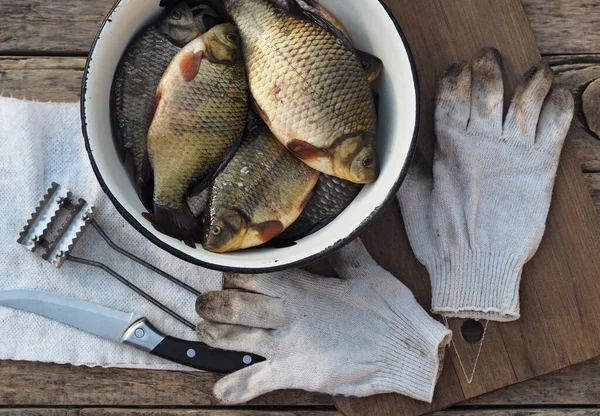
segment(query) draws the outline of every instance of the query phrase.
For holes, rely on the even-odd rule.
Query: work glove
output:
[[[573,116],[574,102],[568,90],[552,89],[553,71],[543,62],[529,71],[516,91],[508,112],[503,122],[503,86],[500,54],[494,49],[484,49],[472,64],[460,63],[452,65],[444,75],[438,88],[434,118],[437,140],[433,163],[433,176],[420,157],[416,159],[398,195],[410,243],[417,258],[429,271],[432,287],[432,312],[448,317],[511,321],[520,318],[519,285],[523,267],[536,252],[543,236],[562,147]]]
[[[197,328],[199,340],[212,347],[250,352],[265,357],[266,361],[255,364],[221,379],[214,388],[215,395],[220,401],[230,404],[242,403],[268,392],[281,389],[296,389],[350,397],[395,392],[423,401],[431,401],[437,379],[441,370],[445,348],[450,340],[451,332],[428,315],[418,304],[409,289],[374,262],[360,241],[356,240],[332,258],[334,270],[344,279],[325,278],[300,270],[291,270],[277,273],[244,276],[231,274],[225,275],[225,290],[203,294],[197,301],[197,311],[204,320]]]

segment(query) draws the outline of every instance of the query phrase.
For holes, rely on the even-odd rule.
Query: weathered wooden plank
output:
[[[12,409],[0,409],[0,416],[76,416],[76,410],[66,409],[26,409],[22,408]]]
[[[293,410],[289,411],[230,409],[226,410],[206,409],[199,410],[191,409],[172,409],[168,410],[158,409],[140,409],[122,408],[88,409],[0,409],[0,416],[116,416],[120,415],[137,416],[341,416],[342,414],[334,410]],[[600,409],[562,409],[479,409],[475,410],[461,409],[442,411],[431,414],[431,416],[564,416],[595,416],[600,415]]]
[[[76,1],[68,0],[13,0],[0,2],[0,54],[6,55],[33,54],[45,54],[82,55],[86,54],[104,18],[114,3],[114,0]],[[600,7],[597,0],[522,0],[542,54],[600,53],[600,32],[597,25],[600,20]]]
[[[122,406],[218,406],[211,389],[220,376],[210,373],[129,370],[98,368],[89,368],[61,365],[8,361],[0,362],[0,407],[7,406]],[[331,397],[299,391],[278,391],[261,397],[250,403],[249,406],[332,406]]]
[[[0,89],[4,94],[22,98],[34,98],[40,100],[54,100],[75,101],[79,98],[80,79],[85,60],[81,58],[44,58],[40,57],[26,58],[0,57]],[[520,385],[512,390],[506,389],[509,393],[492,393],[490,400],[485,396],[474,403],[491,401],[498,404],[515,403],[532,398],[528,403],[547,403],[544,398],[548,390],[555,386],[547,396],[554,399],[559,404],[593,403],[600,404],[600,387],[594,392],[592,380],[600,379],[600,363],[595,367],[590,367],[590,372],[570,378],[561,374],[550,376],[550,381],[540,381],[536,380]],[[560,56],[547,58],[558,72],[559,81],[574,92],[579,103],[582,87],[600,75],[600,56]],[[571,134],[571,140],[577,141],[579,157],[587,171],[600,171],[600,141],[593,138],[580,121],[576,121],[577,134]],[[48,372],[62,373],[52,366],[53,371],[45,371],[32,364],[7,373],[0,365],[0,379],[6,380],[9,374],[14,377],[21,378],[23,373],[34,373],[42,380],[46,379],[48,384],[57,383],[78,391],[76,379],[89,377],[87,373],[70,372],[71,382],[67,383],[64,379],[46,378]],[[12,394],[9,389],[5,390],[0,381],[0,390],[6,392],[0,395],[0,404],[17,404],[28,403],[23,397],[38,395],[40,384],[39,380],[30,388],[25,390],[13,400],[4,400]],[[597,208],[600,213],[600,174],[587,174],[586,178],[590,186]],[[108,404],[102,402],[103,396],[93,394],[95,390],[88,392],[80,392],[75,395],[75,402],[82,404]],[[49,403],[59,393],[46,386],[41,390],[45,392],[35,404],[41,405]],[[295,404],[331,404],[328,400],[323,401],[321,396],[316,395],[305,401],[296,401]],[[115,397],[112,404],[124,405],[133,403],[128,394],[124,393]],[[169,387],[165,387],[166,391],[156,397],[158,401],[166,400],[169,404],[172,391]],[[288,396],[280,399],[270,399],[273,404],[290,403]],[[142,403],[149,398],[141,395],[138,402]],[[198,402],[208,405],[213,402],[202,399]],[[531,390],[528,394],[522,393],[524,387]],[[577,118],[582,117],[579,106]],[[573,387],[565,392],[563,386]],[[567,381],[555,381],[560,379],[567,377]],[[198,391],[193,391],[190,395],[196,396]],[[498,399],[494,399],[496,394],[501,394]],[[190,398],[186,396],[181,403]],[[93,381],[98,376],[92,375]],[[150,374],[150,379],[156,378]],[[299,397],[294,393],[293,398]]]
[[[236,409],[221,410],[215,409],[200,409],[202,410],[180,408],[176,409],[157,409],[147,408],[143,409],[121,408],[92,409],[88,408],[76,409],[0,409],[0,416],[115,416],[119,415],[138,416],[341,416],[341,413],[334,410],[323,410],[319,409],[309,410],[258,410]],[[558,409],[453,409],[432,413],[431,416],[596,416],[600,415],[600,409],[591,409],[562,408]]]
[[[595,80],[600,78],[600,55],[576,55],[570,56],[566,55],[564,56],[552,56],[546,57],[547,62],[551,65],[557,75],[557,85],[567,88],[573,93],[576,103],[576,115],[570,132],[568,137],[570,141],[574,142],[578,158],[584,171],[589,172],[600,171],[600,153],[599,140],[589,129],[583,114],[582,107],[582,95],[586,87]]]
[[[581,405],[600,406],[600,357],[593,360],[573,366],[555,373],[547,375],[475,398],[460,405],[469,406],[503,406],[520,405],[533,407],[558,405],[562,406]]]
[[[329,409],[325,410],[305,410],[263,410],[231,409],[226,410],[208,409],[197,410],[193,409],[171,409],[167,410],[151,409],[82,409],[77,412],[78,416],[114,416],[126,414],[129,416],[343,416],[338,411]]]
[[[535,34],[540,50],[544,54],[600,53],[600,32],[597,25],[600,20],[600,3],[596,0],[523,0],[523,5]]]
[[[458,383],[439,382],[433,403],[430,407],[391,395],[352,401],[339,398],[333,399],[338,409],[348,416],[368,414],[377,415],[417,414],[442,408],[465,398],[470,398],[590,359],[600,354],[598,339],[600,328],[589,327],[600,323],[600,311],[597,299],[600,295],[600,275],[598,221],[574,149],[574,142],[568,142],[562,155],[545,236],[537,255],[525,266],[521,287],[521,319],[515,322],[490,325],[476,376],[471,384],[466,381],[459,360],[451,355],[451,363],[447,360],[444,373],[456,375]],[[403,28],[414,55],[421,88],[421,119],[418,145],[427,158],[433,148],[432,116],[435,90],[440,75],[451,61],[471,59],[481,47],[494,46],[503,54],[505,65],[505,83],[508,97],[523,73],[541,58],[520,1],[468,0],[455,1],[437,0],[396,0],[387,2]],[[426,285],[428,278],[415,260],[399,222],[397,206],[391,208],[375,221],[363,236],[363,240],[377,261],[402,279],[427,306],[428,292]],[[457,336],[455,342],[467,368],[472,367],[478,350]]]
[[[331,409],[297,410],[260,410],[238,409],[218,410],[220,409],[155,409],[149,408],[143,409],[121,408],[108,408],[54,409],[34,409],[20,408],[18,409],[0,409],[0,416],[116,416],[120,415],[137,416],[341,416],[341,413]]]
[[[36,99],[40,101],[77,101],[80,96],[80,88],[82,72],[85,65],[85,58],[49,57],[0,57],[0,93],[4,95],[11,95],[18,98]],[[581,96],[587,85],[594,80],[600,78],[600,55],[582,55],[566,56],[557,56],[545,57],[557,73],[558,83],[572,91],[576,99],[577,109],[574,123],[568,139],[574,142],[578,158],[585,172],[591,172],[600,171],[600,141],[589,131],[582,111]]]
[[[558,409],[488,409],[466,410],[451,410],[433,413],[429,416],[596,416],[600,415],[600,409],[569,409],[562,408]]]
[[[41,101],[62,101],[67,102],[76,101],[80,98],[81,81],[86,59],[80,58],[40,58],[2,57],[0,61],[0,94],[6,96],[12,96],[17,98],[34,99]]]

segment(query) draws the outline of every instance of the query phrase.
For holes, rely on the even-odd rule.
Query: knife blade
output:
[[[47,292],[27,290],[15,290],[11,291],[0,291],[0,306],[16,309],[46,317],[109,340],[127,344],[154,355],[185,366],[209,372],[228,373],[240,370],[260,361],[264,361],[263,357],[248,353],[221,350],[212,348],[203,343],[183,340],[168,336],[157,329],[143,316],[133,313],[127,313],[82,300]]]

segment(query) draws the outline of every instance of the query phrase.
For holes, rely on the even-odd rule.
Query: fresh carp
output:
[[[146,149],[146,141],[153,102],[157,87],[164,72],[173,58],[183,46],[198,36],[205,27],[204,21],[207,12],[211,14],[209,7],[201,8],[195,16],[190,8],[184,2],[178,2],[168,9],[154,22],[142,30],[127,48],[117,68],[113,82],[111,96],[111,112],[113,132],[118,150],[123,161],[128,154],[132,160],[134,180],[137,192],[147,209],[152,209],[152,178],[143,178],[142,167]]]
[[[224,0],[227,11],[240,30],[250,87],[257,112],[275,135],[293,154],[318,171],[357,183],[371,183],[378,177],[378,167],[375,143],[377,129],[377,116],[368,76],[349,40],[329,21],[323,18],[325,12],[309,13],[293,0],[281,0],[287,7],[279,7],[268,0]]]
[[[357,184],[335,177],[323,174],[320,177],[314,192],[305,209],[296,221],[278,237],[277,241],[294,241],[311,234],[326,226],[347,208],[361,191],[364,185]]]
[[[276,237],[295,221],[305,207],[319,178],[319,173],[298,160],[276,139],[265,125],[260,123],[243,141],[232,160],[216,178],[211,188],[208,215],[205,225],[204,248],[213,252],[223,253],[261,245]]]
[[[154,177],[154,213],[144,215],[160,231],[193,246],[201,234],[199,223],[186,203],[186,199],[191,189],[202,190],[237,147],[245,127],[248,113],[248,88],[237,29],[229,23],[216,26],[206,33],[187,44],[174,58],[160,82],[154,101],[152,121],[148,134],[147,147],[149,160]]]

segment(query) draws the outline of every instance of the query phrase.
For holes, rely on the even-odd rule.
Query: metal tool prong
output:
[[[43,236],[45,232],[49,227],[61,206],[70,196],[69,190],[54,182],[47,191],[44,197],[28,221],[24,229],[20,234],[20,238],[16,241],[32,252],[41,245]]]
[[[106,233],[94,219],[96,208],[83,199],[79,199],[76,204],[71,201],[72,195],[67,189],[56,183],[52,184],[20,235],[18,242],[32,252],[41,252],[41,257],[59,269],[67,259],[72,262],[99,268],[107,273],[157,307],[191,329],[195,328],[194,324],[190,322],[104,264],[90,260],[73,256],[71,252],[88,226],[91,225],[112,250],[128,258],[163,277],[196,296],[202,293],[171,275],[159,269],[117,245],[110,239]]]

